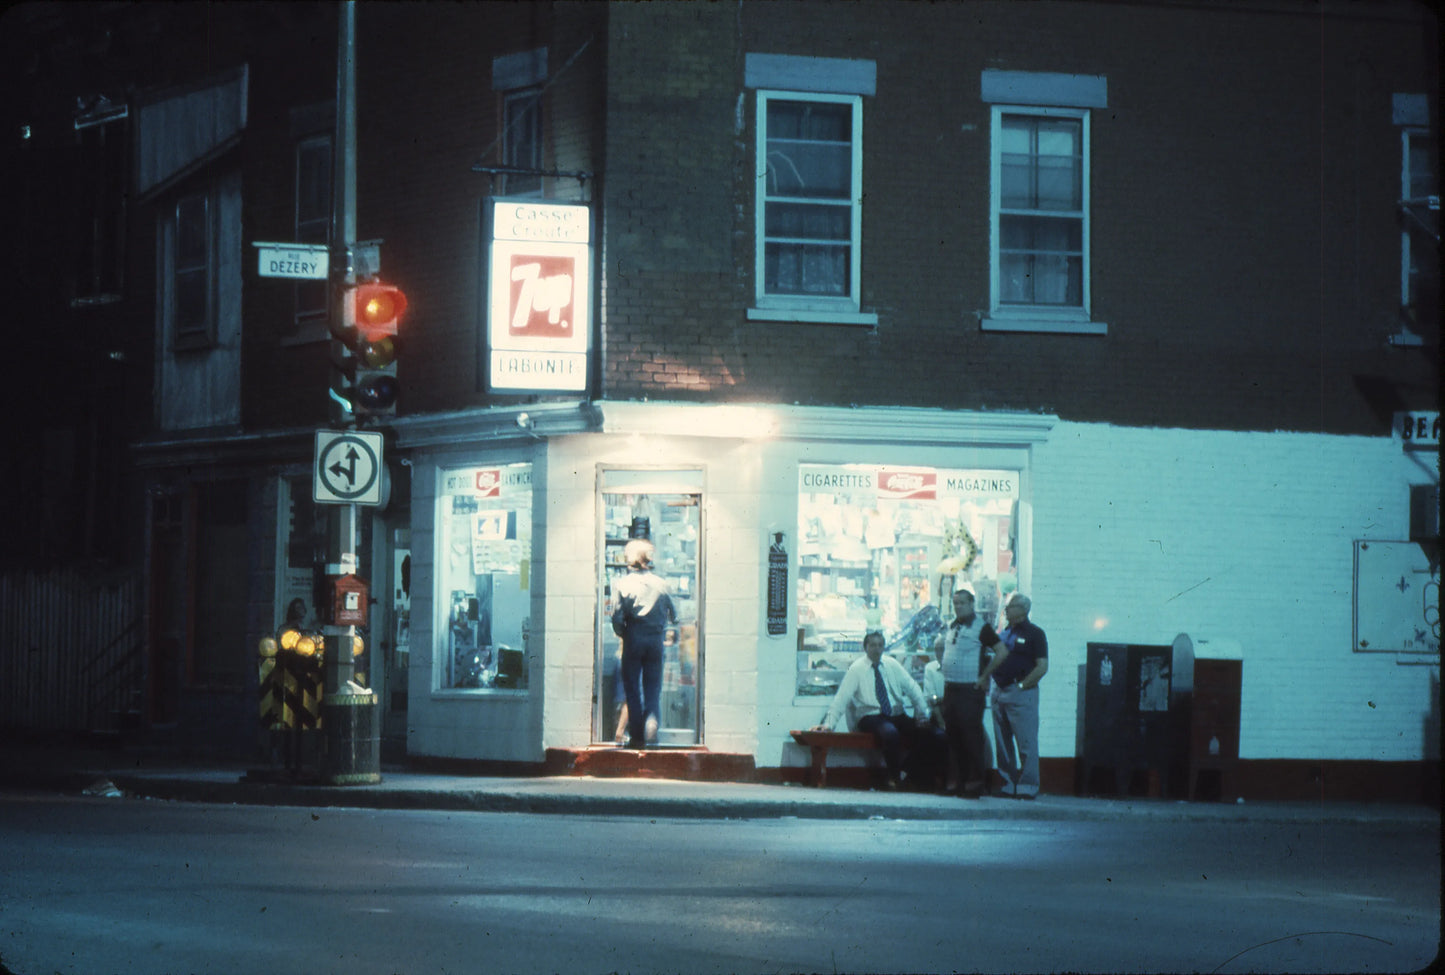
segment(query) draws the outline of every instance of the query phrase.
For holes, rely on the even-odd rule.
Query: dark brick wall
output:
[[[1392,91],[1434,91],[1433,30],[1409,19],[1420,8],[1390,6],[1339,19],[1290,4],[1242,7],[1063,4],[747,4],[738,6],[620,5],[612,9],[606,185],[606,395],[1047,410],[1075,419],[1149,425],[1378,433],[1394,407],[1426,408],[1435,401],[1434,355],[1387,349],[1384,338],[1397,329],[1399,135],[1389,118]],[[878,64],[878,93],[864,102],[864,307],[880,316],[878,329],[746,322],[752,289],[753,99],[742,87],[742,59],[748,51],[872,59]],[[1092,117],[1092,279],[1094,319],[1110,325],[1104,337],[984,333],[977,323],[988,304],[988,107],[979,98],[979,74],[986,68],[1106,75],[1110,104]]]
[[[602,30],[603,4],[492,4],[376,5],[364,7],[372,50],[359,53],[362,97],[359,126],[358,236],[362,239],[381,238],[384,276],[407,291],[410,306],[402,327],[403,348],[398,367],[404,413],[450,410],[492,402],[479,385],[478,357],[484,352],[482,201],[493,189],[489,176],[471,171],[474,164],[500,165],[496,130],[501,101],[490,85],[493,57],[548,45],[550,72],[557,72],[587,45],[548,90],[544,111],[550,136],[543,167],[571,172],[596,170],[592,147],[600,114],[597,75],[606,44]],[[548,191],[555,200],[586,199],[594,184],[568,179],[548,180]]]

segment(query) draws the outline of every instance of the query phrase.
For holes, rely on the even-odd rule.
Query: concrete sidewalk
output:
[[[949,820],[1108,821],[1132,819],[1181,821],[1277,823],[1350,822],[1440,828],[1440,812],[1430,806],[1391,803],[1293,802],[1196,802],[1132,797],[1112,798],[1042,795],[1035,802],[992,798],[969,800],[918,793],[747,783],[701,782],[651,778],[597,778],[585,776],[496,776],[429,773],[383,764],[380,784],[339,786],[280,781],[266,771],[235,764],[190,763],[118,750],[0,746],[0,790],[277,806],[480,811],[667,818],[762,819],[768,818]]]

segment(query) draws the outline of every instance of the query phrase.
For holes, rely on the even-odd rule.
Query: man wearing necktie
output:
[[[921,689],[898,660],[884,654],[884,639],[881,631],[867,633],[863,641],[864,656],[855,661],[846,673],[822,723],[812,730],[831,730],[839,718],[850,711],[858,716],[855,725],[856,730],[874,734],[883,753],[887,771],[885,787],[891,790],[899,788],[905,750],[911,751],[917,760],[912,763],[923,788],[931,789],[948,750],[942,731],[928,723],[929,707]],[[911,701],[915,709],[913,717],[904,711],[904,700]]]

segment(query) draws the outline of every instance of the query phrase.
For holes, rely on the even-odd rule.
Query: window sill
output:
[[[1080,319],[1051,319],[1039,317],[985,317],[980,320],[980,330],[1043,333],[1093,335],[1106,335],[1108,331],[1108,324]]]
[[[747,308],[747,321],[765,322],[827,324],[870,327],[876,328],[878,324],[877,313],[824,311],[781,308]]]

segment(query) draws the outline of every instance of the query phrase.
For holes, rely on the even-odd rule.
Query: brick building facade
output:
[[[1327,789],[1421,794],[1438,762],[1438,618],[1379,604],[1370,573],[1394,572],[1438,593],[1438,541],[1412,532],[1412,490],[1438,485],[1438,454],[1401,441],[1399,416],[1438,417],[1438,382],[1437,23],[1422,7],[1053,2],[948,4],[536,4],[358,7],[358,239],[380,240],[384,277],[406,290],[399,410],[387,442],[391,497],[365,519],[363,566],[379,599],[365,666],[385,705],[384,735],[413,757],[543,765],[554,752],[592,752],[613,739],[615,676],[606,616],[614,542],[637,530],[654,531],[691,610],[668,668],[664,746],[743,756],[764,777],[794,777],[805,762],[786,730],[815,722],[830,680],[866,627],[902,641],[916,612],[947,603],[941,563],[979,547],[960,575],[994,592],[1029,591],[1054,649],[1042,705],[1046,789],[1076,787],[1088,643],[1168,644],[1180,632],[1243,664],[1239,786],[1245,795],[1302,795]],[[152,420],[128,422],[130,507],[146,516],[134,553],[149,579],[150,720],[242,752],[254,746],[251,649],[308,587],[320,508],[309,501],[312,431],[326,424],[329,344],[313,291],[255,274],[253,242],[313,239],[334,107],[334,10],[243,5],[212,7],[179,34],[217,38],[194,65],[162,68],[112,50],[113,100],[129,97],[134,172],[128,283],[118,304],[132,347],[153,351]],[[593,282],[585,390],[489,387],[489,200],[586,206]],[[214,193],[216,293],[209,345],[177,347],[165,246],[178,208],[198,193]],[[234,119],[189,142],[154,126],[187,114]],[[781,532],[790,583],[781,596],[769,589],[769,548]],[[70,75],[59,60],[19,72],[31,92]],[[67,27],[32,15],[23,25],[62,51]],[[883,484],[893,471],[933,486],[904,498]],[[114,10],[116,38],[154,8]],[[244,563],[245,593],[219,580]],[[1383,617],[1389,647],[1364,636]]]

